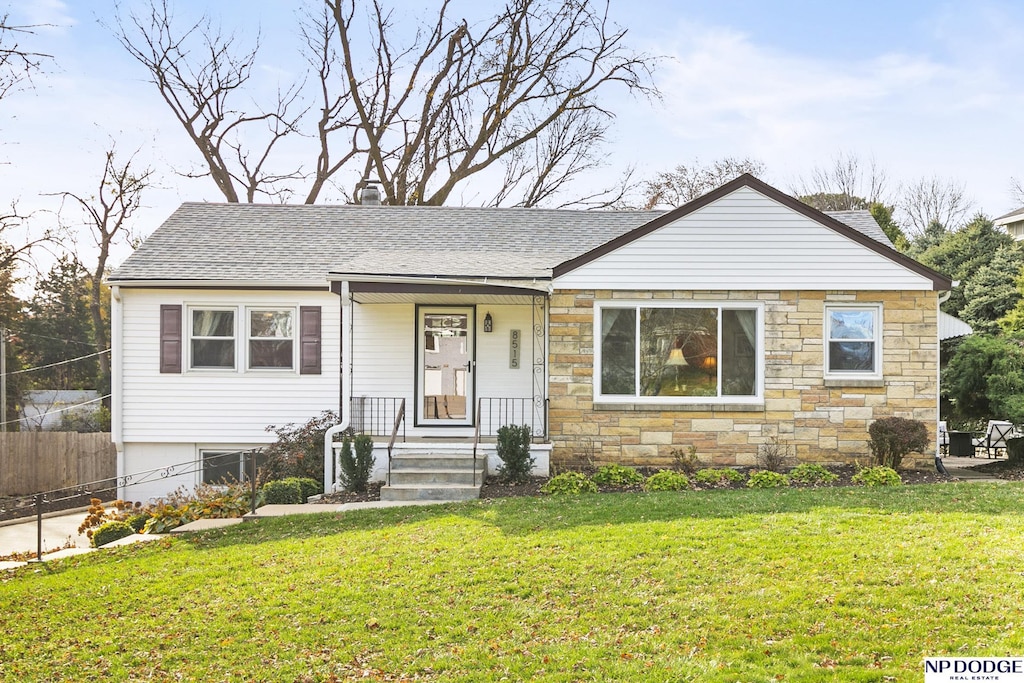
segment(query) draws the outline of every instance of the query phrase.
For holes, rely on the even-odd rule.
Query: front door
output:
[[[420,307],[418,311],[418,341],[417,424],[455,426],[473,424],[473,373],[475,361],[474,354],[474,309],[470,307]]]

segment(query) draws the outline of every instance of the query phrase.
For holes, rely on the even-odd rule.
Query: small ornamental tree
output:
[[[504,425],[498,429],[497,438],[497,455],[503,462],[498,468],[498,473],[503,480],[514,483],[521,483],[528,480],[536,460],[531,455],[531,428],[527,425]]]
[[[355,437],[353,441],[346,437],[343,442],[342,448],[339,456],[340,468],[340,480],[344,490],[352,492],[366,492],[375,460],[373,453],[373,442],[371,436],[364,434],[360,434]]]
[[[899,417],[887,417],[875,421],[869,428],[870,439],[868,443],[876,463],[880,466],[889,467],[894,470],[898,469],[904,456],[912,452],[923,452],[928,446],[928,437],[926,428],[923,422]]]

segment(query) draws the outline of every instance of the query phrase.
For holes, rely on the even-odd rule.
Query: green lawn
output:
[[[307,681],[417,678],[424,680],[921,681],[925,655],[987,656],[1024,654],[1024,485],[948,484],[882,489],[843,488],[597,495],[574,498],[522,499],[274,519],[204,534],[107,551],[0,574],[0,679],[15,681],[98,680]]]

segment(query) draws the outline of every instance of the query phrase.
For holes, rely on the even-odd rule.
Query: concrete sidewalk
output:
[[[369,501],[367,502],[340,504],[270,505],[258,508],[255,514],[251,513],[242,518],[218,519],[201,519],[181,526],[171,531],[172,535],[224,527],[260,519],[287,515],[341,512],[352,510],[442,504],[449,501]],[[61,558],[92,551],[89,539],[77,531],[86,516],[85,509],[75,512],[44,517],[42,527],[44,552],[71,542],[75,547],[43,555],[43,561]],[[18,552],[35,552],[37,545],[37,520],[34,517],[0,526],[0,556]],[[140,535],[136,534],[111,543],[109,547],[160,539],[162,535],[152,534]],[[0,570],[21,566],[28,563],[17,561],[0,561]]]

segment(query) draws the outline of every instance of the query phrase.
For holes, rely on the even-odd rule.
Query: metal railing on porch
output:
[[[473,426],[482,438],[496,437],[499,427],[506,425],[526,425],[530,427],[534,442],[544,442],[547,437],[547,399],[496,397],[478,397]],[[354,432],[377,437],[399,439],[404,443],[407,439],[405,397],[372,397],[364,396],[351,399],[351,427]]]

